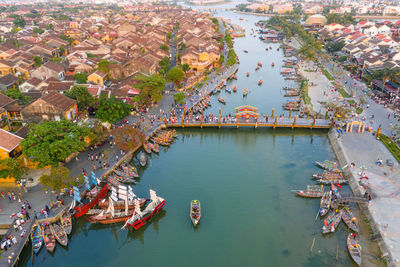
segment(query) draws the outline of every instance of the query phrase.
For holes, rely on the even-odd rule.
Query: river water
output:
[[[43,247],[31,264],[31,246],[24,249],[20,266],[222,266],[349,266],[353,264],[346,249],[346,237],[349,232],[342,222],[335,234],[321,236],[321,218],[315,220],[319,206],[319,200],[297,198],[291,190],[303,189],[309,184],[314,184],[310,175],[321,171],[312,163],[326,159],[335,159],[325,131],[314,130],[228,129],[186,129],[178,131],[179,137],[171,147],[162,149],[158,155],[152,155],[146,168],[138,167],[141,177],[133,189],[139,197],[147,197],[149,188],[154,188],[160,196],[166,199],[166,208],[153,221],[138,231],[120,230],[121,225],[94,225],[82,218],[75,220],[72,234],[67,249],[58,245],[54,254],[49,254]],[[214,95],[212,107],[207,111],[216,114],[221,106],[223,114],[233,113],[234,107],[244,104],[254,105],[263,113],[270,113],[273,107],[279,115],[284,112],[279,108],[284,99],[280,89],[286,84],[279,72],[282,59],[282,51],[277,51],[278,44],[267,44],[273,47],[272,51],[265,52],[266,44],[249,35],[249,31],[260,18],[232,13],[227,11],[219,11],[219,15],[229,18],[235,23],[247,27],[247,37],[235,39],[235,47],[241,63],[238,73],[238,81],[233,81],[231,86],[236,83],[240,92],[229,94],[221,93],[228,102],[225,106],[218,104]],[[362,225],[361,242],[366,253],[363,259],[366,265],[374,266],[382,264],[374,259],[377,252],[376,245],[368,241],[369,231],[367,226]],[[198,227],[193,229],[189,217],[189,207],[191,199],[200,199],[202,206],[202,218]],[[253,71],[258,60],[265,65],[257,72]],[[242,88],[248,88],[250,92],[247,98],[243,98],[241,92]],[[257,82],[261,78],[265,82],[258,88]],[[250,78],[245,77],[246,70],[251,72]],[[310,248],[315,238],[315,244],[311,253]],[[349,188],[345,185],[342,190],[349,192]],[[276,62],[274,69],[270,65],[272,61]],[[250,50],[248,54],[243,53],[244,49]],[[133,164],[139,165],[135,158]]]

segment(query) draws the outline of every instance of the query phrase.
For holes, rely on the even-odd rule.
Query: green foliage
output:
[[[162,44],[160,47],[161,50],[168,52],[169,50],[169,46],[166,44]]]
[[[351,96],[345,91],[343,87],[340,87],[338,90],[338,91],[341,95],[342,97],[347,98]]]
[[[40,56],[33,56],[34,64],[35,67],[40,67],[42,64],[42,60]]]
[[[140,89],[142,90],[138,96],[138,100],[145,103],[156,102],[160,101],[162,98],[162,92],[164,89],[166,82],[164,78],[156,74],[154,74],[149,76],[147,75],[140,75],[134,79],[140,82],[135,86]]]
[[[54,26],[53,24],[46,24],[46,28],[45,26],[46,30],[51,30],[55,27]]]
[[[236,9],[239,11],[244,12],[251,12],[252,10],[246,7],[249,5],[245,4],[238,4],[240,5],[236,5]]]
[[[167,38],[170,39],[171,39],[172,35],[170,32],[168,33],[167,34]]]
[[[70,46],[74,40],[74,39],[66,35],[63,34],[59,36],[59,38],[68,42],[69,42]]]
[[[125,103],[114,98],[101,97],[99,101],[97,106],[96,117],[103,122],[115,123],[116,122],[120,121],[128,115],[130,111],[131,107],[131,106]]]
[[[69,169],[63,166],[59,166],[55,167],[51,167],[50,175],[43,174],[45,175],[40,176],[39,180],[41,184],[48,188],[50,188],[54,190],[58,190],[76,185],[75,182],[75,178],[71,177],[69,177],[70,173]]]
[[[26,24],[26,23],[25,19],[21,16],[18,15],[14,17],[13,23],[15,26],[16,27],[20,28],[24,28]]]
[[[231,35],[230,35],[228,30],[226,30],[225,33],[225,40],[229,48],[231,49],[233,48],[233,44]]]
[[[237,56],[234,50],[232,49],[230,49],[228,53],[227,65],[232,66],[236,64],[237,62]]]
[[[186,45],[184,42],[182,42],[179,49],[181,50],[185,49]]]
[[[185,104],[185,100],[186,96],[185,93],[182,92],[174,94],[174,101],[179,104]]]
[[[28,159],[39,163],[38,167],[42,168],[49,165],[57,166],[60,161],[64,161],[66,157],[75,152],[83,150],[86,146],[84,138],[90,134],[90,129],[81,126],[64,119],[60,121],[55,121],[43,122],[39,124],[31,124],[29,133],[27,138],[21,141],[21,144],[23,153]]]
[[[223,64],[225,59],[224,56],[225,55],[221,55],[219,60],[219,64],[223,65],[221,64]]]
[[[327,79],[331,81],[335,79],[334,78],[325,68],[321,68],[322,72],[323,72]]]
[[[187,72],[190,68],[189,64],[188,63],[184,63],[182,66],[182,70],[185,72]]]
[[[78,84],[86,84],[87,82],[87,75],[88,77],[87,73],[76,73],[74,76],[75,79]]]
[[[94,58],[94,54],[90,53],[86,53],[87,57],[90,58]]]
[[[10,89],[8,89],[5,93],[5,95],[13,99],[17,99],[19,104],[21,105],[25,105],[29,103],[30,99],[30,97],[23,95],[18,89],[14,88]]]
[[[15,34],[16,33],[22,30],[20,29],[22,28],[17,27],[13,27],[15,28],[12,28],[11,32]]]
[[[160,60],[159,64],[160,68],[160,71],[159,71],[161,75],[165,75],[168,71],[170,68],[170,61],[169,57],[165,56],[167,57],[164,57],[164,58]]]
[[[58,16],[58,19],[61,20],[68,20],[72,21],[72,18],[64,14],[62,14]]]
[[[99,70],[105,73],[108,73],[110,69],[111,64],[113,64],[113,63],[106,60],[101,60],[98,64],[98,70]]]
[[[146,23],[145,25],[146,27],[150,27],[153,26],[149,23]]]
[[[50,59],[52,60],[52,61],[56,63],[59,62],[63,61],[62,60],[62,58],[54,57]]]
[[[333,52],[341,51],[342,49],[345,45],[344,41],[339,41],[341,42],[328,42],[325,46],[325,48],[327,51],[332,53]]]
[[[36,27],[33,28],[33,33],[41,34],[44,33],[44,30],[40,28]]]
[[[26,168],[22,166],[21,165],[19,160],[15,158],[9,158],[5,159],[1,159],[0,162],[0,170],[1,168],[0,178],[3,178],[12,177],[14,178],[19,181],[26,172]]]
[[[386,147],[389,150],[399,163],[400,163],[400,150],[399,146],[397,146],[395,142],[390,139],[391,138],[383,134],[380,134],[380,139],[382,142]]]
[[[184,71],[181,68],[177,67],[173,67],[173,68],[169,70],[166,74],[166,78],[171,81],[172,81],[177,84],[181,81],[182,81],[185,75]]]
[[[74,85],[73,88],[68,91],[65,92],[65,95],[73,99],[77,100],[77,104],[79,109],[84,109],[93,104],[93,98],[90,94],[86,86],[78,85]]]
[[[66,49],[62,46],[61,45],[58,49],[61,56],[62,55],[65,53]]]
[[[301,83],[300,91],[301,93],[301,98],[302,98],[304,103],[308,105],[312,105],[311,100],[308,93],[308,80],[302,80]]]
[[[354,17],[350,14],[342,14],[331,13],[327,14],[327,24],[336,23],[343,25],[350,24],[354,24],[355,22],[355,21]]]

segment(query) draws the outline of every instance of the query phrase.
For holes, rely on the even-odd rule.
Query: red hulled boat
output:
[[[93,189],[97,189],[95,192],[92,188],[92,190],[88,192],[88,196],[84,199],[82,201],[80,206],[76,206],[74,207],[75,213],[73,217],[78,218],[84,215],[88,212],[88,210],[92,208],[102,199],[107,196],[108,190],[108,185],[106,182],[103,187],[98,191],[98,186]],[[95,196],[96,197],[91,198],[94,194]]]

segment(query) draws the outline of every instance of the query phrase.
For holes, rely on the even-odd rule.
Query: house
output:
[[[56,63],[49,61],[44,64],[37,69],[32,72],[31,76],[40,79],[44,80],[47,79],[51,77],[55,78],[59,80],[63,80],[65,76],[65,72],[63,67],[60,65]]]
[[[103,86],[106,78],[107,74],[101,71],[98,71],[97,69],[97,71],[89,75],[87,78],[88,83],[91,83]]]
[[[12,62],[2,59],[0,59],[0,76],[3,76],[9,74],[15,74],[15,70]]]
[[[25,121],[37,123],[44,120],[59,120],[63,119],[72,120],[76,118],[77,112],[77,102],[74,100],[64,95],[54,91],[47,95],[43,96],[25,107],[22,111],[22,114],[25,120]]]
[[[37,90],[37,89],[39,85],[42,81],[42,80],[35,77],[32,78],[26,81],[19,86],[20,91],[23,92],[27,92],[33,90]]]
[[[49,81],[47,88],[43,88],[42,91],[46,92],[50,92],[54,91],[57,92],[62,93],[69,90],[73,87],[74,83],[75,82],[61,81],[51,81],[50,83]]]
[[[18,86],[18,78],[10,74],[6,74],[8,75],[2,76],[0,78],[0,90],[3,91],[13,88],[17,88]]]
[[[17,158],[22,154],[22,149],[20,145],[20,142],[24,139],[7,131],[3,129],[0,129],[0,159]],[[0,178],[4,178],[6,177],[2,177]]]

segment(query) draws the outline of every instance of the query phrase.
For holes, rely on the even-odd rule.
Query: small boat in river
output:
[[[56,244],[56,242],[55,237],[50,228],[50,227],[49,223],[45,222],[44,224],[43,222],[43,238],[46,249],[50,253],[54,251]]]
[[[257,65],[260,67],[262,67],[262,65],[261,61],[258,61]]]
[[[331,182],[331,186],[332,196],[334,198],[338,198],[342,197],[340,195],[340,193],[337,187],[332,183]]]
[[[261,80],[259,80],[258,83],[259,86],[262,85],[263,81]]]
[[[343,209],[342,215],[342,219],[349,228],[353,231],[358,233],[359,231],[358,225],[357,223],[357,219],[353,214],[350,209],[346,207],[346,208]]]
[[[335,212],[331,211],[331,212],[325,220],[324,220],[322,229],[322,233],[325,234],[335,232],[335,231],[341,220],[341,215],[342,211],[341,210],[337,212]]]
[[[155,143],[153,143],[151,147],[152,151],[155,153],[159,153],[159,145]]]
[[[139,159],[140,163],[140,164],[142,167],[146,166],[147,162],[147,158],[145,154],[143,153],[142,152]]]
[[[338,165],[337,162],[326,160],[324,162],[320,162],[316,161],[315,164],[319,167],[326,170],[333,172],[335,172],[339,173],[342,171],[338,169]]]
[[[223,104],[226,104],[226,102],[224,98],[222,97],[217,99],[219,100],[218,101]]]
[[[323,185],[308,185],[306,190],[299,190],[295,191],[298,196],[310,198],[321,198],[323,195]]]
[[[248,72],[247,71],[246,76],[249,77],[250,73]]]
[[[260,67],[258,66],[254,69],[257,71],[258,71]]]
[[[190,218],[194,226],[197,226],[198,222],[199,223],[201,216],[201,208],[200,201],[198,200],[193,200],[191,201],[190,214]]]
[[[325,191],[321,199],[320,204],[319,214],[321,217],[326,215],[328,212],[330,208],[331,200],[332,196],[332,192],[331,191],[327,191],[326,193]]]
[[[33,227],[31,234],[32,245],[33,247],[33,252],[35,252],[37,254],[41,248],[43,243],[43,230],[40,224],[34,224]]]
[[[248,95],[248,90],[245,88],[243,91],[243,95],[244,97]]]
[[[273,61],[271,65],[273,68],[275,65]]]
[[[361,249],[362,249],[357,238],[356,237],[353,233],[350,233],[347,238],[347,247],[351,257],[355,263],[359,266],[361,266],[362,262],[362,253]]]
[[[50,227],[51,230],[56,239],[61,245],[66,246],[67,246],[68,242],[68,238],[67,235],[62,227],[57,224],[51,224]]]
[[[237,90],[237,86],[235,84],[233,87],[233,92],[236,92]]]
[[[230,87],[226,87],[225,90],[226,92],[231,93],[231,91]]]
[[[327,185],[332,184],[347,184],[348,182],[348,181],[344,179],[340,179],[324,180],[321,179],[317,181],[318,183]]]
[[[61,216],[60,221],[61,225],[66,233],[67,235],[71,233],[72,229],[72,221],[71,216],[66,210]]]
[[[151,154],[151,144],[147,142],[143,144],[143,149],[149,154]]]
[[[248,53],[248,50],[243,50],[244,53]]]

